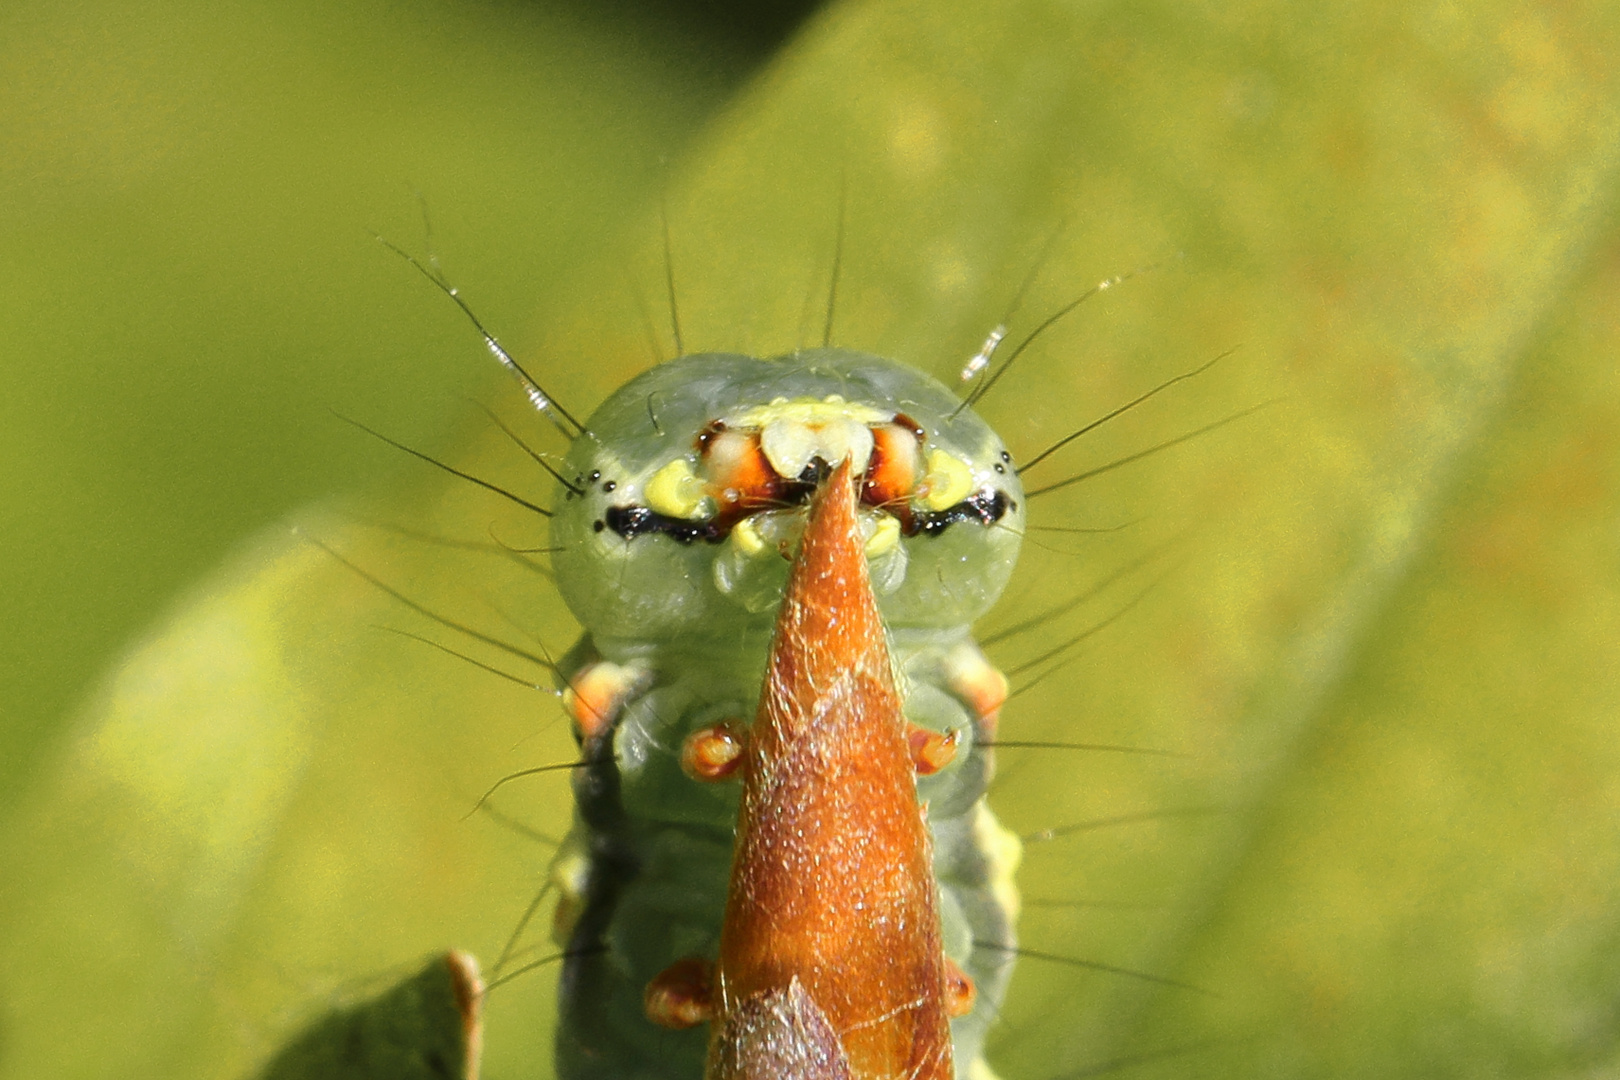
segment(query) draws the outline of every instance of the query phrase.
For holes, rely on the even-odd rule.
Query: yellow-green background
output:
[[[365,990],[445,944],[493,957],[544,869],[546,847],[464,809],[501,772],[568,755],[553,703],[376,628],[429,629],[291,532],[292,522],[455,616],[560,649],[572,633],[543,578],[502,554],[408,538],[378,522],[472,542],[543,543],[532,521],[380,449],[329,415],[329,406],[534,492],[545,490],[461,395],[492,402],[546,443],[454,312],[365,235],[369,226],[420,248],[419,188],[454,280],[568,403],[587,406],[654,355],[640,307],[662,306],[657,203],[666,200],[688,348],[788,349],[814,324],[843,185],[850,213],[836,339],[949,373],[997,320],[1047,237],[1063,232],[1021,316],[1026,326],[1102,276],[1157,263],[1047,337],[984,409],[1022,455],[1154,382],[1237,345],[1236,356],[1047,467],[1051,479],[1274,398],[1255,418],[1034,506],[1038,524],[1132,527],[1100,537],[1036,532],[1000,623],[1158,552],[1048,638],[1107,616],[1156,579],[1145,599],[1006,711],[1008,736],[1119,740],[1183,751],[1172,762],[1006,753],[995,802],[1020,832],[1148,810],[1188,811],[1030,846],[1025,877],[1031,908],[1028,946],[1195,982],[1205,994],[1027,960],[993,1046],[1005,1076],[1043,1080],[1118,1061],[1138,1075],[1607,1076],[1617,1062],[1620,634],[1620,247],[1614,212],[1620,19],[1604,4],[847,3],[831,5],[750,80],[759,40],[654,14],[496,3],[191,4],[48,7],[0,15],[0,415],[5,515],[0,970],[0,1076],[237,1076],[322,1003]],[[545,1075],[550,974],[499,991],[490,1003],[489,1076]],[[549,831],[566,811],[562,780],[510,792],[501,809]],[[996,651],[1009,666],[1041,650],[1022,638]]]

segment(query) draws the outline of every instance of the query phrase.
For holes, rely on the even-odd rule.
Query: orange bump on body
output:
[[[683,742],[680,757],[681,766],[686,775],[699,781],[714,782],[730,778],[740,768],[745,745],[745,736],[728,724],[719,724],[697,730],[688,735]]]
[[[975,644],[964,643],[952,649],[945,659],[946,682],[951,691],[967,703],[987,726],[993,727],[997,716],[1009,693],[1009,685],[1006,676],[987,660]]]
[[[972,979],[953,961],[947,958],[945,962],[946,974],[946,1007],[948,1015],[953,1018],[965,1017],[972,1011],[976,998],[976,987]]]
[[[653,1023],[665,1028],[679,1030],[694,1027],[713,1019],[713,963],[702,958],[690,957],[675,962],[661,972],[648,983],[644,991],[643,1001],[646,1014]]]
[[[745,1022],[745,1018],[802,991],[806,999],[792,1014],[822,1016],[842,1047],[851,1080],[952,1080],[954,1075],[947,1009],[947,992],[929,834],[917,798],[912,756],[880,618],[869,581],[848,462],[817,492],[778,618],[761,704],[743,759],[743,793],[716,980],[716,1014],[710,1048],[710,1077],[738,1075],[727,1062],[767,1060],[753,1044],[782,1027]],[[802,1057],[829,1063],[803,1075],[807,1080],[846,1075],[824,1049],[806,1046]]]
[[[563,694],[563,706],[574,722],[577,732],[582,739],[598,738],[612,726],[625,702],[643,681],[644,672],[607,661],[599,661],[583,668],[569,680]]]
[[[909,723],[905,731],[913,766],[917,775],[933,775],[947,766],[955,757],[960,743],[960,733],[956,731],[941,733]]]

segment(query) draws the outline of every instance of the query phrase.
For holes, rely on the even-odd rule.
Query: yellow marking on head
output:
[[[779,397],[764,405],[752,407],[738,414],[723,418],[727,427],[761,429],[774,422],[783,421],[818,426],[841,421],[851,421],[864,425],[869,425],[889,422],[893,417],[893,412],[858,403],[847,402],[839,395],[833,394],[819,400],[808,398],[790,399]]]
[[[900,530],[899,521],[889,513],[877,514],[872,534],[865,540],[864,553],[868,559],[876,558],[895,548],[900,541]]]
[[[741,519],[732,529],[730,539],[743,554],[751,557],[759,555],[767,549],[767,545],[753,517]]]
[[[943,450],[935,449],[929,452],[927,458],[927,472],[919,488],[920,500],[925,508],[932,511],[941,511],[961,503],[971,492],[973,479],[971,470],[967,463]]]
[[[864,471],[871,456],[873,444],[872,426],[892,421],[892,413],[867,405],[847,402],[840,395],[829,395],[822,400],[777,398],[765,406],[756,406],[724,420],[727,427],[758,430],[760,450],[778,475],[790,479],[799,477],[811,461],[818,458],[832,466],[848,458],[856,472]]]
[[[708,500],[705,484],[695,473],[689,461],[682,457],[668,462],[645,484],[644,495],[648,508],[663,515],[684,520],[700,519],[712,511],[712,507],[705,505]]]

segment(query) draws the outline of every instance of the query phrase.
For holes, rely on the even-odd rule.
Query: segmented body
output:
[[[1019,842],[999,826],[983,798],[993,770],[993,738],[1006,683],[971,640],[970,624],[993,605],[1013,569],[1023,525],[1023,495],[1009,455],[994,433],[943,386],[902,364],[845,350],[820,349],[771,360],[725,355],[684,356],[627,383],[598,410],[570,451],[553,523],[554,564],[560,590],[587,632],[559,667],[586,765],[575,772],[576,822],[552,873],[560,892],[555,931],[566,950],[557,1052],[559,1074],[570,1080],[701,1077],[708,1039],[703,1030],[671,1031],[650,1022],[643,999],[649,983],[682,958],[715,958],[719,946],[739,805],[736,785],[696,781],[682,753],[694,735],[726,726],[744,731],[755,710],[794,542],[816,477],[847,456],[862,475],[860,526],[918,763],[917,794],[927,807],[944,950],[978,988],[972,1010],[951,1023],[958,1076],[985,1076],[982,1043],[1010,976],[1018,898],[1012,882]]]

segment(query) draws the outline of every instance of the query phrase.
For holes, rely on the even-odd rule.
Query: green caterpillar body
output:
[[[719,354],[687,356],[658,366],[622,387],[595,412],[569,452],[552,520],[553,563],[560,591],[586,632],[559,666],[585,764],[575,771],[576,822],[553,868],[559,900],[555,931],[566,952],[556,1059],[565,1080],[698,1080],[707,1041],[703,1030],[672,1031],[653,1025],[643,1011],[643,988],[673,961],[717,954],[739,797],[735,784],[696,782],[682,766],[682,746],[691,733],[753,717],[793,541],[816,476],[845,455],[866,466],[861,527],[909,723],[943,738],[956,751],[936,773],[917,777],[931,828],[946,952],[977,984],[976,1005],[951,1026],[959,1077],[987,1077],[982,1042],[1010,979],[1018,901],[1012,878],[1020,847],[985,805],[996,716],[1007,684],[974,645],[969,626],[995,603],[1013,570],[1024,526],[1023,492],[1002,440],[940,383],[898,362],[846,350],[816,349],[771,359]]]

